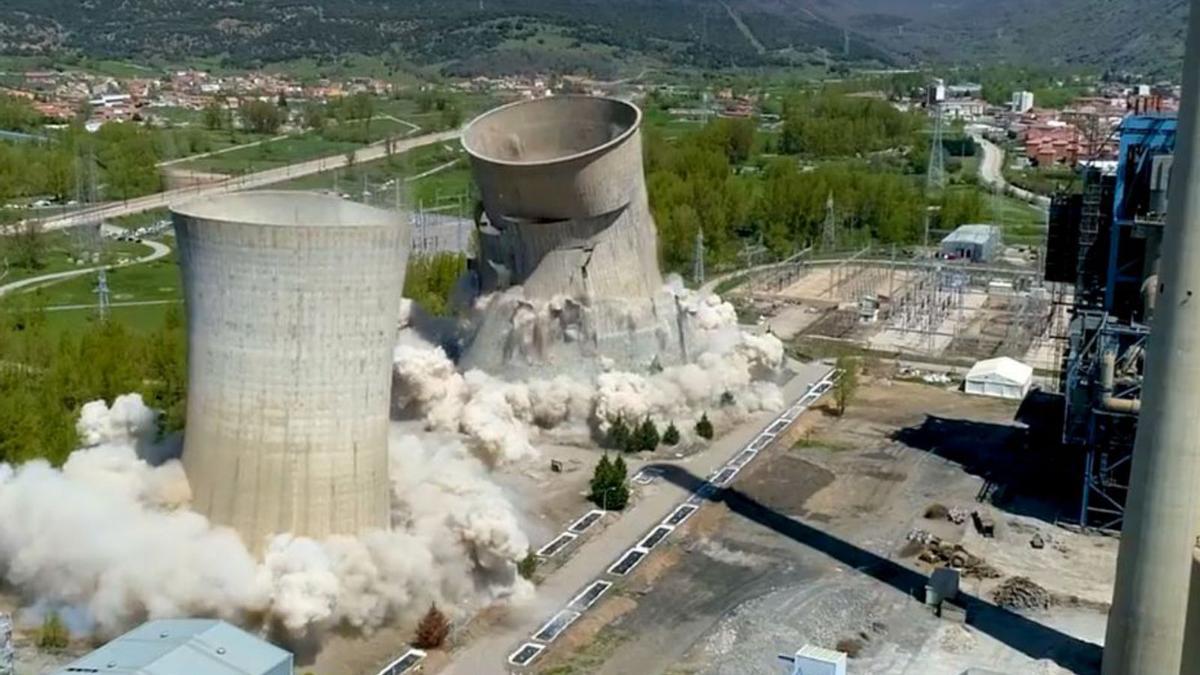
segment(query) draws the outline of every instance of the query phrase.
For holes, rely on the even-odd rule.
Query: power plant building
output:
[[[251,549],[259,550],[271,534],[291,533],[319,538],[335,534],[352,534],[389,525],[389,488],[387,450],[392,359],[409,241],[409,223],[399,214],[315,193],[263,191],[201,199],[173,208],[188,321],[188,392],[183,461],[193,492],[193,507],[215,523],[236,528]]]
[[[292,654],[222,621],[205,619],[170,619],[147,622],[60,669],[53,671],[53,675],[67,675],[83,673],[100,673],[123,675],[293,675],[293,658]]]
[[[475,271],[480,294],[491,296],[463,358],[463,365],[502,374],[520,374],[558,368],[591,368],[602,358],[627,367],[684,360],[686,347],[681,344],[678,310],[671,294],[665,292],[657,258],[657,237],[648,201],[642,162],[641,111],[629,102],[606,98],[566,96],[514,103],[483,114],[468,125],[462,136],[483,201],[484,214],[479,223],[481,258]]]
[[[992,225],[980,224],[960,225],[941,241],[941,252],[944,256],[978,262],[987,262],[992,260],[1001,252],[1002,242],[1002,234],[1000,228]]]

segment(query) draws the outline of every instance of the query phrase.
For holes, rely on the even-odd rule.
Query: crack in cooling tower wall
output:
[[[640,135],[641,111],[630,103],[606,98],[570,96],[515,103],[492,110],[470,123],[462,136],[482,198],[484,212],[479,223],[481,264],[475,266],[481,306],[462,364],[504,377],[517,378],[546,371],[599,372],[601,365],[632,369],[686,362],[687,351],[678,318],[679,308],[664,288],[657,260],[657,237],[647,198]]]

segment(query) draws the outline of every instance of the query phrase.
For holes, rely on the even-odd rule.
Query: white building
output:
[[[826,649],[811,645],[806,645],[792,656],[780,656],[781,660],[792,665],[793,669],[790,675],[846,675],[847,670],[847,655],[841,652]]]
[[[977,362],[968,373],[964,385],[965,392],[971,394],[1018,400],[1024,399],[1032,385],[1033,367],[1008,357],[1001,357]]]
[[[1020,113],[1025,113],[1034,108],[1034,94],[1029,91],[1015,91],[1012,96],[1012,100],[1011,104],[1013,112]]]

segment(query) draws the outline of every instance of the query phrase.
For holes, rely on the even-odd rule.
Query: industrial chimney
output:
[[[317,538],[389,526],[389,488],[387,460],[391,366],[408,246],[409,228],[402,215],[311,192],[249,192],[196,200],[173,208],[188,319],[188,399],[183,461],[194,495],[193,507],[215,523],[234,527],[251,549],[260,550],[271,534],[288,532]]]
[[[1200,0],[1192,0],[1177,141],[1153,328],[1149,341],[1143,395],[1122,532],[1112,608],[1109,613],[1103,664],[1103,675],[1175,675],[1197,672],[1196,654],[1185,654],[1185,634],[1200,631],[1196,616],[1189,617],[1189,598],[1200,592],[1200,582],[1193,580],[1200,498],[1200,391],[1197,387],[1200,360],[1200,138]]]

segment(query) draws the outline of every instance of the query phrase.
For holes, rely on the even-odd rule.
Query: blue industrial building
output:
[[[82,673],[99,673],[121,675],[293,675],[293,658],[292,654],[223,621],[203,619],[171,619],[150,621],[106,644],[78,660],[56,671],[52,675],[78,675]]]
[[[1176,118],[1163,115],[1136,115],[1125,118],[1119,128],[1120,150],[1115,173],[1085,168],[1082,194],[1056,196],[1051,205],[1045,272],[1047,281],[1072,286],[1074,293],[1068,342],[1060,379],[1065,409],[1062,439],[1066,445],[1082,453],[1084,467],[1079,523],[1104,529],[1119,529],[1122,519],[1140,402],[1145,350],[1159,290],[1158,269],[1176,134]]]

